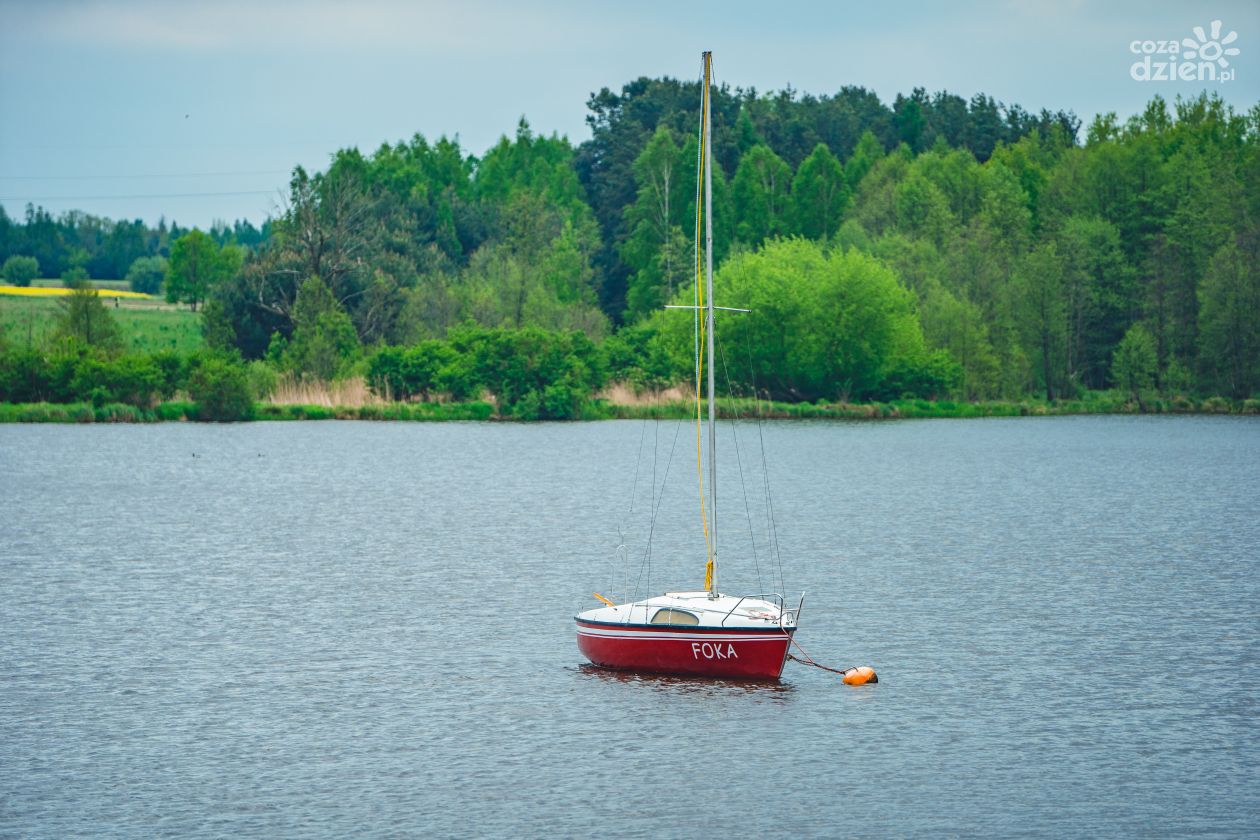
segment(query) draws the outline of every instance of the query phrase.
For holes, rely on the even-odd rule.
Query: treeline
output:
[[[712,102],[715,191],[719,203],[714,221],[725,222],[718,240],[727,248],[737,233],[745,244],[757,244],[758,220],[743,219],[743,231],[732,212],[760,215],[765,209],[747,207],[749,180],[761,180],[770,196],[768,210],[776,211],[775,198],[787,194],[796,171],[821,146],[844,163],[850,192],[861,179],[871,159],[904,145],[914,154],[940,143],[966,150],[983,163],[1001,143],[1012,143],[1035,132],[1054,145],[1075,145],[1081,123],[1072,112],[1043,110],[1034,116],[1018,105],[1006,106],[980,93],[967,100],[944,91],[929,96],[921,87],[885,106],[875,93],[859,86],[846,86],[833,96],[800,95],[791,88],[765,95],[723,86],[713,91]],[[694,212],[695,134],[699,119],[700,83],[640,78],[616,93],[606,88],[589,98],[587,122],[593,135],[577,149],[575,165],[601,227],[603,243],[598,262],[602,271],[601,302],[613,318],[622,314],[633,279],[647,257],[635,230],[643,221],[643,191],[646,178],[656,201],[670,205],[656,212],[689,220]],[[641,159],[663,128],[674,145],[685,144],[677,169],[662,169],[660,141],[647,162]],[[843,212],[847,196],[833,195],[834,185],[816,188],[824,215]],[[794,225],[792,231],[808,236],[827,224],[825,218]],[[738,178],[741,164],[747,169],[739,195],[727,195],[728,178]],[[805,179],[817,174],[817,162],[805,168]],[[645,174],[645,164],[656,170]]]
[[[421,136],[365,155],[356,150],[339,151],[326,173],[295,173],[288,208],[237,282],[220,295],[240,348],[250,356],[262,355],[275,331],[287,337],[297,288],[303,277],[319,276],[347,310],[363,342],[407,343],[443,335],[450,327],[470,319],[482,325],[584,330],[595,339],[644,312],[655,300],[648,286],[662,274],[669,289],[687,277],[688,231],[664,230],[655,249],[645,225],[645,153],[661,153],[660,132],[670,135],[682,164],[669,167],[666,215],[675,222],[694,212],[694,137],[700,86],[694,82],[640,79],[616,95],[604,90],[590,99],[593,138],[575,149],[564,138],[535,136],[526,122],[477,159],[446,138],[431,143]],[[1005,108],[981,95],[968,102],[944,92],[929,98],[922,90],[887,107],[870,91],[847,87],[834,97],[798,96],[790,91],[765,96],[722,88],[715,97],[719,239],[722,248],[757,245],[767,235],[796,233],[796,228],[758,219],[757,178],[776,179],[781,171],[759,172],[767,154],[793,168],[804,164],[806,180],[821,164],[806,160],[821,143],[837,155],[856,158],[848,175],[859,181],[867,159],[881,156],[908,138],[914,144],[956,141],[986,158],[996,145],[1043,130],[1057,142],[1072,143],[1079,124],[1072,115],[1044,113],[1035,119],[1018,107]],[[821,188],[822,213],[842,213],[845,205]],[[820,224],[808,219],[800,230],[811,233]],[[787,191],[793,173],[771,190]],[[803,197],[797,216],[813,212]],[[777,214],[777,193],[771,197],[769,211]]]
[[[789,399],[882,399],[903,394],[971,399],[1067,398],[1106,388],[1246,397],[1260,389],[1260,109],[1240,115],[1214,95],[1168,103],[1159,97],[1126,122],[1109,113],[1093,120],[1081,141],[1076,116],[916,90],[886,106],[867,90],[847,87],[831,98],[721,89],[714,97],[714,218],[720,302],[755,310],[724,321],[723,334],[743,361],[730,367],[733,386]],[[343,149],[323,173],[294,172],[286,209],[242,260],[205,287],[207,341],[299,376],[334,378],[363,373],[378,348],[454,347],[461,329],[581,333],[602,349],[610,375],[653,386],[686,380],[690,366],[687,316],[660,311],[693,283],[698,84],[641,78],[615,93],[604,89],[589,100],[592,138],[575,148],[564,138],[536,136],[525,122],[478,159],[447,138],[384,145],[371,154]]]
[[[58,278],[78,269],[86,278],[112,280],[126,279],[138,259],[169,257],[172,243],[191,230],[173,222],[169,224],[163,219],[153,228],[140,221],[112,220],[76,211],[69,211],[55,216],[43,208],[27,204],[23,219],[15,220],[0,205],[0,265],[15,257],[35,259],[34,271],[19,276]],[[237,220],[231,225],[216,222],[208,233],[219,245],[237,245],[248,248],[257,247],[269,234],[270,221],[264,222],[260,228],[245,220]],[[136,289],[147,292],[150,288]]]

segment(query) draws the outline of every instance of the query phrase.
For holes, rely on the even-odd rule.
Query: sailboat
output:
[[[717,584],[716,467],[714,384],[714,310],[747,311],[714,305],[712,269],[711,89],[712,53],[704,52],[698,181],[703,185],[703,204],[697,215],[696,306],[671,306],[666,308],[694,310],[696,317],[697,468],[701,487],[700,509],[707,552],[704,590],[676,591],[621,605],[596,594],[605,605],[576,614],[578,648],[594,665],[617,670],[723,678],[776,679],[782,675],[805,596],[791,609],[781,594],[732,595],[719,592]],[[708,500],[706,506],[701,446],[700,381],[707,369],[708,446]],[[704,221],[703,280],[701,286],[700,217]]]

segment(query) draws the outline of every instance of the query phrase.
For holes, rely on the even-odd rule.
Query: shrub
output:
[[[896,397],[904,399],[919,397],[934,399],[945,396],[957,390],[962,380],[963,368],[947,351],[939,350],[913,358],[898,358],[873,393],[877,398],[890,399]]]
[[[20,255],[13,255],[8,258],[0,269],[0,274],[6,282],[16,286],[28,286],[39,274],[39,265],[37,259],[33,257]]]
[[[167,260],[160,256],[142,256],[134,260],[128,270],[125,278],[131,290],[140,293],[154,295],[158,294],[167,270]]]
[[[124,403],[140,407],[148,407],[155,403],[162,388],[162,373],[149,356],[130,355],[113,360],[108,360],[87,356],[79,359],[70,382],[70,391],[76,397],[89,399],[94,405],[99,406],[109,403]]]
[[[277,385],[277,375],[274,368],[261,360],[248,363],[246,367],[250,391],[255,400],[263,400],[270,396],[275,390]]]
[[[159,351],[149,357],[158,372],[159,378],[159,394],[164,399],[171,399],[177,392],[186,388],[187,384],[189,369],[187,357],[173,351]]]
[[[449,392],[457,399],[467,395],[475,386],[469,379],[470,366],[461,363],[458,354],[446,341],[428,340],[409,348],[395,347],[383,347],[369,359],[367,379],[372,390],[379,395],[403,401],[418,397],[427,398],[437,392]]]
[[[96,407],[94,413],[94,422],[124,422],[131,423],[144,422],[148,419],[140,409],[132,405],[120,403],[113,403]]]
[[[579,416],[581,403],[605,383],[606,371],[602,354],[584,333],[576,332],[551,332],[536,328],[513,330],[481,328],[466,326],[451,331],[450,343],[460,356],[450,367],[457,370],[467,397],[474,382],[486,388],[498,399],[502,413],[521,419],[568,419]],[[564,390],[557,390],[547,399],[547,389],[563,384]]]
[[[622,328],[619,332],[605,339],[601,346],[608,377],[613,380],[629,383],[637,392],[646,389],[664,389],[681,376],[685,376],[691,369],[690,359],[676,359],[671,356],[665,342],[651,325],[640,324]]]
[[[31,348],[14,348],[6,352],[0,353],[0,402],[19,403],[28,403],[39,402],[50,398],[51,386],[48,367],[41,353]]]
[[[1201,410],[1213,413],[1230,413],[1232,409],[1231,405],[1228,400],[1220,396],[1213,396],[1203,401],[1201,405]]]
[[[529,421],[541,419],[542,414],[542,401],[536,391],[530,391],[507,405],[510,416],[518,420]]]
[[[189,395],[196,404],[196,416],[198,420],[206,421],[227,422],[253,419],[255,409],[247,368],[231,357],[214,355],[202,358],[189,378],[188,387]]]
[[[561,382],[547,386],[542,394],[541,407],[546,416],[553,419],[576,419],[581,415],[582,405],[585,400],[583,394],[567,382]]]
[[[172,421],[185,420],[195,415],[195,405],[187,402],[164,402],[155,407],[154,412],[155,418],[164,421]]]

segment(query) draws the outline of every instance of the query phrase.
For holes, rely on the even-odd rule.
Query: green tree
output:
[[[588,215],[579,214],[576,223],[570,210],[559,206],[540,193],[524,189],[515,191],[498,210],[499,229],[494,240],[484,244],[470,257],[468,265],[453,283],[427,277],[409,297],[407,318],[419,337],[443,334],[424,322],[435,316],[446,326],[470,319],[484,326],[522,327],[533,324],[548,329],[582,329],[597,337],[607,329],[607,321],[595,303],[593,255],[598,247],[598,231]]]
[[[898,139],[916,151],[922,151],[924,147],[922,137],[926,123],[923,112],[926,101],[926,91],[922,88],[915,88],[910,98],[898,94],[894,102],[894,123],[897,133]]]
[[[754,388],[780,398],[811,401],[823,398],[869,398],[881,395],[890,374],[927,363],[927,355],[912,293],[899,284],[893,272],[877,260],[854,251],[827,253],[819,243],[802,239],[772,241],[756,253],[744,252],[732,256],[715,277],[715,295],[723,304],[751,308],[749,315],[721,316],[719,335],[730,360],[751,357],[751,365],[731,363],[731,382],[749,392]],[[692,320],[672,311],[654,316],[678,360],[690,359]]]
[[[849,199],[849,190],[843,169],[838,160],[825,145],[820,143],[798,168],[791,187],[791,213],[792,231],[811,239],[822,239],[830,237],[838,228]]]
[[[194,312],[199,303],[205,300],[218,284],[236,274],[240,269],[243,257],[239,249],[234,246],[220,248],[209,235],[199,230],[195,229],[173,241],[166,273],[166,295],[168,302],[188,302]]]
[[[534,134],[523,117],[518,125],[514,140],[503,137],[483,158],[477,168],[473,186],[477,196],[492,204],[504,204],[518,192],[527,191],[539,196],[552,206],[563,209],[576,224],[590,217],[590,210],[584,199],[582,186],[572,165],[573,149],[566,139],[558,136],[542,137]]]
[[[714,259],[715,267],[722,264],[735,242],[736,232],[737,212],[734,205],[733,186],[728,180],[719,158],[715,156],[711,170],[712,182],[712,216]],[[682,211],[675,221],[690,242],[694,241],[697,212],[696,202],[697,186],[698,139],[692,132],[683,144],[679,157],[679,167],[675,195],[670,208],[678,207]],[[701,237],[705,235],[702,228]]]
[[[89,275],[86,269],[81,266],[73,265],[64,270],[61,274],[61,279],[64,286],[69,289],[86,288],[91,288]]]
[[[845,177],[851,193],[856,192],[859,184],[876,162],[884,157],[884,148],[876,137],[869,129],[862,133],[852,154],[845,165]]]
[[[732,183],[737,240],[752,245],[760,244],[765,239],[785,233],[792,176],[791,168],[765,144],[759,144],[748,151],[741,159]]]
[[[232,321],[228,316],[222,301],[216,298],[210,298],[203,307],[201,318],[201,330],[207,346],[215,350],[229,352],[236,350],[237,338]]]
[[[906,178],[913,161],[909,148],[903,145],[894,152],[875,161],[854,192],[855,199],[848,213],[849,218],[859,222],[870,235],[879,236],[896,228],[898,222],[895,192],[900,183]]]
[[[942,247],[954,226],[954,221],[945,197],[937,186],[917,172],[912,173],[897,185],[894,191],[895,208],[898,229],[917,237],[925,238],[938,247]]]
[[[632,276],[627,290],[625,320],[631,322],[659,309],[695,275],[694,245],[678,226],[671,226],[655,254],[650,257],[648,263]]]
[[[5,260],[0,272],[6,282],[16,286],[28,286],[39,274],[39,264],[36,258],[28,256],[14,255]]]
[[[1003,242],[1008,250],[1017,251],[1026,248],[1032,236],[1031,219],[1028,196],[1015,175],[1000,162],[995,161],[982,168],[982,196],[979,216],[984,222]]]
[[[1169,159],[1165,167],[1168,178],[1166,189],[1172,194],[1167,200],[1170,206],[1163,223],[1167,244],[1166,259],[1169,272],[1171,315],[1169,337],[1172,354],[1192,362],[1198,349],[1199,303],[1198,289],[1213,256],[1227,242],[1231,230],[1237,227],[1239,189],[1234,167],[1227,165],[1215,145],[1199,143],[1181,149]]]
[[[1140,308],[1135,274],[1125,258],[1118,230],[1112,224],[1101,219],[1073,215],[1068,219],[1056,236],[1056,241],[1062,258],[1067,325],[1066,346],[1066,369],[1069,377],[1078,379],[1090,388],[1099,389],[1106,387],[1110,357],[1128,325],[1132,323]]]
[[[949,150],[942,140],[938,141],[931,151],[920,155],[915,160],[910,172],[921,176],[933,184],[945,200],[951,216],[960,224],[966,224],[979,213],[984,190],[985,169],[965,150]]]
[[[294,332],[282,355],[282,366],[297,374],[321,380],[331,380],[345,373],[353,362],[359,357],[361,349],[357,334],[349,317],[320,278],[312,276],[302,283],[293,307]]]
[[[83,283],[79,283],[68,296],[60,301],[62,309],[57,328],[57,334],[88,347],[99,348],[107,352],[112,352],[120,349],[122,341],[117,323],[102,302],[96,290]]]
[[[1201,346],[1200,357],[1208,386],[1236,398],[1244,398],[1260,391],[1260,272],[1255,254],[1248,255],[1233,241],[1223,246],[1213,255],[1200,289],[1199,332]]]
[[[956,297],[941,285],[935,284],[926,294],[919,307],[925,339],[931,346],[945,349],[961,366],[960,388],[962,397],[969,400],[990,399],[1000,394],[999,363],[988,336],[988,330],[979,307],[967,300]]]
[[[287,339],[293,330],[292,310],[302,279],[318,275],[344,307],[380,300],[366,293],[375,272],[395,272],[412,280],[422,267],[446,266],[450,263],[433,242],[417,247],[419,237],[412,237],[417,220],[408,217],[396,196],[375,198],[364,184],[371,163],[352,150],[338,155],[328,173],[310,175],[301,167],[295,168],[284,213],[272,223],[270,239],[219,285],[213,295],[222,302],[238,347],[247,358],[261,358],[268,350],[276,332]],[[404,175],[398,175],[399,189],[410,196],[412,185]],[[389,171],[382,171],[380,190],[393,189]],[[385,170],[399,164],[392,153],[383,157]],[[380,323],[369,312],[364,324]],[[405,294],[385,296],[402,303]]]
[[[689,242],[680,225],[682,207],[678,207],[680,161],[678,148],[669,129],[662,124],[633,165],[638,191],[635,203],[626,210],[625,218],[632,231],[620,248],[621,257],[633,271],[627,292],[626,318],[632,320],[659,308],[694,271]]]
[[[1035,360],[1047,400],[1054,400],[1063,389],[1066,349],[1067,308],[1065,299],[1062,261],[1053,242],[1037,248],[1024,259],[1016,279],[1016,287],[1021,303],[1020,310],[1021,324],[1030,356]]]
[[[1136,401],[1140,410],[1145,411],[1142,394],[1154,385],[1157,362],[1154,340],[1147,329],[1140,324],[1134,324],[1129,329],[1117,347],[1112,361],[1112,375],[1117,387]]]
[[[142,256],[132,262],[126,274],[126,279],[132,291],[152,295],[158,294],[167,271],[167,260],[160,256]]]

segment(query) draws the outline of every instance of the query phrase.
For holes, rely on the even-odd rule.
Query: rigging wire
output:
[[[675,432],[660,485],[660,491],[655,500],[653,506],[644,558],[641,564],[639,577],[636,579],[635,592],[640,592],[639,583],[644,581],[645,589],[650,582],[650,563],[652,551],[652,541],[654,534],[654,530],[661,504],[664,498],[668,476],[683,421],[680,417],[676,424]],[[655,457],[654,459],[653,481],[654,483],[653,490],[655,493]]]
[[[772,557],[776,560],[780,583],[780,592],[786,596],[786,588],[784,580],[781,554],[777,537],[777,528],[775,523],[765,447],[760,396],[756,386],[755,366],[753,362],[751,334],[746,344],[749,367],[749,380],[752,386],[756,409],[754,415],[758,434],[762,460],[764,491],[767,511],[767,533]]]
[[[764,592],[759,566],[759,562],[750,505],[742,465],[742,458],[739,445],[736,423],[732,421],[730,425],[736,458],[741,489],[743,496],[748,524],[754,564],[754,568],[759,592]],[[720,337],[715,334],[717,338],[718,351],[727,384],[728,393],[734,395],[734,390],[729,371],[723,343]],[[735,420],[742,419],[739,410],[737,406],[733,410]]]
[[[628,509],[622,522],[618,527],[618,545],[616,551],[617,557],[623,569],[623,593],[628,601],[629,554],[626,542],[625,531],[633,514],[637,493],[637,488],[648,421],[645,417],[642,425]],[[617,570],[614,566],[614,580]]]

